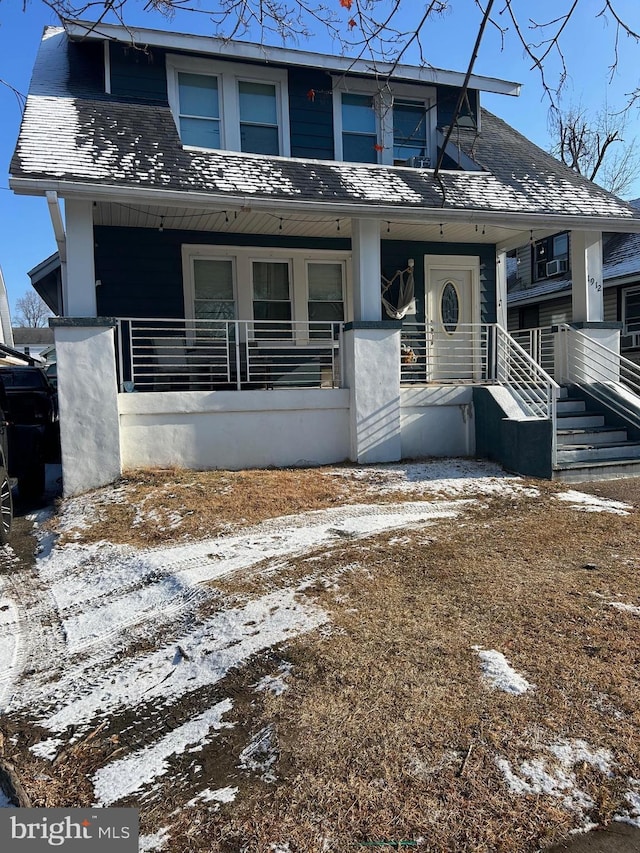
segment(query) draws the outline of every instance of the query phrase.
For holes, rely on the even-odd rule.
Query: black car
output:
[[[10,477],[17,478],[20,497],[25,500],[36,501],[42,496],[45,486],[45,463],[60,461],[60,442],[57,394],[43,369],[34,366],[0,365],[0,407],[6,417],[8,445],[8,473]]]

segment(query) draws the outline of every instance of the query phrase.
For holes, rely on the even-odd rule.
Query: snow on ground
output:
[[[548,754],[522,762],[516,770],[512,769],[512,764],[505,757],[496,757],[496,765],[501,771],[510,790],[517,794],[545,794],[560,799],[564,807],[570,811],[578,812],[592,808],[595,804],[591,798],[578,787],[577,779],[573,768],[577,765],[588,764],[605,775],[609,775],[614,762],[610,751],[602,749],[592,749],[582,738],[572,740],[561,740],[541,747]]]
[[[113,761],[96,772],[93,778],[94,790],[98,806],[108,806],[138,791],[145,785],[167,772],[169,768],[167,758],[184,753],[188,746],[203,745],[211,741],[211,733],[233,725],[222,721],[222,717],[232,708],[232,700],[226,699],[171,731],[157,741],[141,749],[134,751],[124,758]]]
[[[539,495],[539,489],[522,485],[520,478],[505,473],[503,469],[493,463],[459,459],[439,459],[418,463],[413,463],[338,469],[332,472],[335,476],[340,476],[369,483],[371,491],[385,493],[397,491],[402,492],[417,492],[439,494],[453,497],[464,494],[471,495],[494,495],[535,497]]]
[[[165,848],[170,839],[169,828],[164,827],[152,834],[140,836],[138,844],[139,853],[151,853],[151,851],[159,851]]]
[[[273,769],[278,757],[275,735],[272,725],[267,725],[255,734],[245,749],[239,755],[239,765],[242,769],[249,770],[258,775],[264,782],[274,782],[276,778]]]
[[[494,688],[516,695],[522,694],[536,686],[513,669],[503,654],[495,650],[484,650],[475,644],[472,648],[477,652],[481,660],[484,677]]]
[[[602,498],[589,494],[573,490],[568,491],[557,494],[556,499],[570,503],[572,509],[587,512],[607,512],[619,515],[628,515],[632,509],[632,505],[610,499]]]
[[[228,803],[234,801],[238,793],[237,787],[228,786],[223,788],[214,790],[207,788],[203,790],[185,804],[190,807],[197,805],[200,802]]]
[[[620,611],[629,613],[633,615],[640,616],[640,607],[633,605],[620,602],[609,602],[610,606],[611,606]]]
[[[632,778],[628,780],[631,786],[630,790],[625,793],[625,798],[629,804],[629,810],[618,815],[614,816],[614,820],[621,822],[627,823],[640,829],[640,780]]]
[[[0,654],[0,711],[4,708],[10,697],[13,684],[18,674],[18,657],[21,629],[19,613],[15,603],[8,597],[9,585],[0,578],[0,650],[2,650]]]
[[[282,695],[288,688],[285,679],[291,672],[292,668],[292,664],[284,662],[280,667],[277,675],[273,676],[267,675],[254,685],[255,690],[261,692],[269,692],[276,696]]]

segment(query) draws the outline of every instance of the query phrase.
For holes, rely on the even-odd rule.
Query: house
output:
[[[517,249],[509,260],[511,267],[508,279],[508,329],[512,332],[551,327],[559,323],[572,322],[572,283],[568,252],[564,252],[564,258],[553,258],[547,261],[544,267],[535,259],[546,246],[527,246]],[[621,324],[620,351],[627,358],[640,363],[640,235],[605,233],[603,237],[603,320]],[[547,238],[547,257],[559,240],[561,248],[569,243],[569,234]]]
[[[15,349],[36,360],[44,364],[47,359],[47,356],[53,348],[54,337],[52,329],[48,327],[44,328],[24,327],[13,327],[12,330],[14,345]]]
[[[551,476],[556,468],[554,428],[558,385],[507,333],[507,252],[560,231],[571,234],[573,317],[584,326],[572,333],[571,347],[616,346],[617,331],[603,325],[601,232],[640,233],[639,211],[571,172],[480,105],[483,92],[518,96],[518,84],[493,78],[461,73],[399,64],[393,66],[284,48],[100,23],[70,21],[43,32],[9,181],[14,192],[45,197],[58,247],[57,256],[36,275],[36,285],[54,312],[65,494],[73,494],[110,481],[132,466],[241,467],[330,463],[347,459],[366,463],[429,455],[486,455],[524,473]],[[585,371],[566,360],[565,382],[585,380]]]

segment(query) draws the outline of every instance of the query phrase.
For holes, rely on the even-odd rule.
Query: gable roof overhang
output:
[[[425,84],[461,87],[465,80],[465,73],[438,69],[427,65],[417,66],[331,55],[289,48],[215,37],[171,32],[154,29],[127,27],[101,22],[97,23],[79,20],[65,20],[63,25],[70,39],[112,41],[130,45],[155,47],[230,60],[254,61],[296,67],[308,67],[343,74],[382,78],[392,76],[396,80]],[[493,93],[515,96],[520,94],[520,83],[479,75],[472,75],[469,81],[469,88]]]

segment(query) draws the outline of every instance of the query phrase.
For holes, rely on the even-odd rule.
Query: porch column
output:
[[[400,337],[401,321],[389,321],[372,322],[358,321],[346,324],[344,338],[346,383],[350,390],[350,459],[359,463],[372,463],[398,461],[401,457],[400,382]]]
[[[580,231],[571,231],[572,312],[573,322],[604,322],[604,313],[602,257],[602,232]]]
[[[380,321],[382,316],[381,309],[381,252],[380,225],[379,220],[351,219],[352,237],[353,297],[353,316],[355,321]]]
[[[82,201],[67,199],[65,203],[65,214],[67,255],[66,274],[63,278],[63,298],[65,317],[96,317],[97,312],[96,297],[94,252],[93,205],[91,201]]]
[[[506,251],[498,251],[496,259],[496,316],[497,322],[503,329],[507,330],[507,256]]]
[[[116,321],[109,318],[52,318],[49,323],[53,327],[56,348],[63,482],[63,495],[70,496],[108,484],[121,475],[120,438],[114,328]]]

